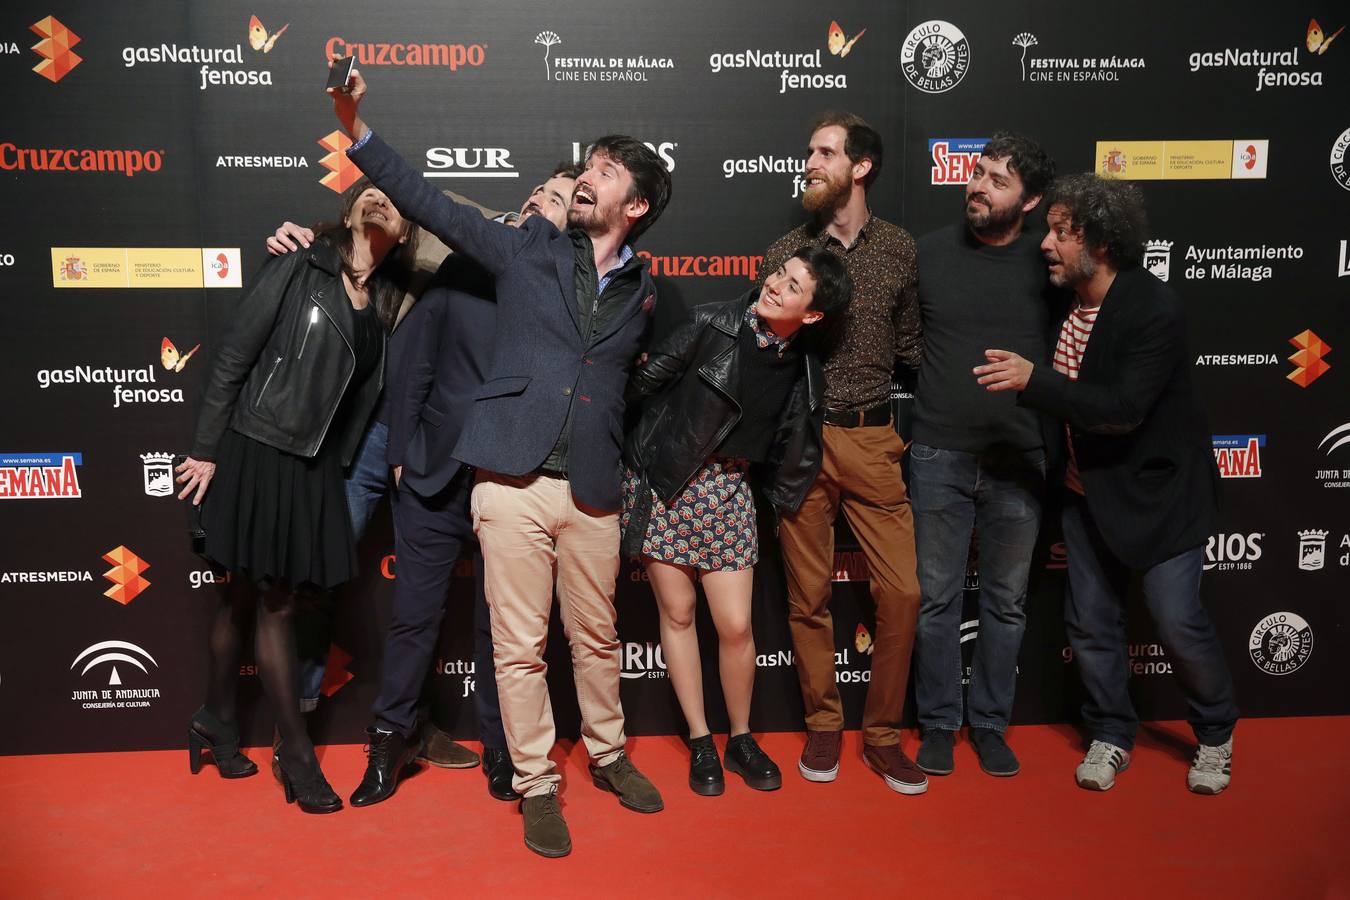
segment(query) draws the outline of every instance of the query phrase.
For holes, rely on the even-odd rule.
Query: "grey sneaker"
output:
[[[1116,775],[1129,767],[1131,756],[1130,752],[1110,743],[1093,740],[1083,760],[1076,769],[1075,778],[1078,786],[1089,790],[1106,791],[1114,785]]]
[[[1231,773],[1232,737],[1223,744],[1214,746],[1200,744],[1198,748],[1187,776],[1187,786],[1190,791],[1198,794],[1215,795],[1227,788],[1230,782]]]

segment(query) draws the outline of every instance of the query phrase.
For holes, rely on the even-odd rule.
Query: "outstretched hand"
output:
[[[369,130],[359,115],[359,105],[368,90],[368,86],[359,70],[353,67],[345,89],[333,88],[325,88],[333,100],[335,114],[353,141],[358,140]],[[329,69],[333,64],[333,60],[329,60]]]
[[[987,349],[984,353],[990,364],[978,366],[973,369],[979,384],[985,385],[988,391],[1025,390],[1034,367],[1032,363],[1019,355],[1010,351],[995,349]]]

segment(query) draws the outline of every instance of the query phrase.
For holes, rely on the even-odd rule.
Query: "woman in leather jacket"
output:
[[[748,479],[752,465],[762,464],[769,477],[760,483],[776,505],[794,509],[801,499],[794,485],[813,474],[820,453],[810,451],[813,427],[818,442],[823,377],[802,328],[840,311],[851,297],[851,285],[842,261],[828,250],[807,247],[798,252],[754,290],[735,300],[696,308],[690,319],[657,347],[633,375],[628,388],[629,402],[648,397],[638,425],[625,442],[625,504],[622,519],[624,551],[643,560],[658,604],[663,656],[691,734],[690,788],[708,797],[724,792],[724,773],[705,718],[699,647],[694,622],[697,581],[701,580],[718,635],[720,675],[730,723],[725,768],[742,776],[749,787],[767,791],[781,787],[781,772],[749,734],[749,716],[755,671],[755,650],[751,626],[752,571],[758,555],[755,506]]]
[[[210,632],[207,700],[192,718],[188,736],[191,771],[198,772],[205,748],[223,778],[254,775],[258,768],[239,752],[235,697],[243,638],[256,619],[255,647],[260,679],[273,710],[281,740],[274,752],[288,803],[296,799],[306,813],[338,811],[343,804],[323,777],[299,710],[296,648],[292,623],[298,591],[330,589],[354,576],[357,569],[343,479],[381,390],[386,334],[401,295],[394,278],[410,256],[416,229],[364,178],[345,193],[340,224],[318,227],[318,238],[307,252],[268,259],[243,297],[219,346],[204,392],[190,456],[176,468],[183,492],[199,508],[201,553],[229,574]]]

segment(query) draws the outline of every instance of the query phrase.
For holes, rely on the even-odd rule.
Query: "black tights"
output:
[[[211,626],[210,639],[210,664],[206,709],[225,723],[232,723],[236,717],[237,688],[244,637],[255,620],[255,656],[262,685],[273,711],[282,741],[281,755],[291,769],[308,768],[316,759],[299,705],[298,665],[293,623],[296,606],[296,594],[284,587],[259,588],[244,575],[232,573]]]

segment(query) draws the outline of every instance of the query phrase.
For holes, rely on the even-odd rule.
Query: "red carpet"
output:
[[[1071,777],[1081,753],[1076,732],[1067,727],[1019,727],[1008,734],[1023,766],[1020,776],[1000,780],[981,774],[969,743],[958,742],[956,774],[934,779],[924,797],[892,794],[862,763],[857,733],[848,733],[839,780],[829,785],[808,784],[795,772],[801,734],[767,734],[761,743],[784,769],[784,789],[768,794],[751,791],[732,775],[722,798],[699,798],[685,787],[686,752],[675,738],[639,738],[630,742],[631,757],[664,790],[666,811],[649,817],[630,812],[590,784],[581,747],[564,745],[564,810],[572,830],[574,853],[564,860],[545,860],[524,849],[516,806],[490,799],[480,771],[425,769],[402,784],[396,797],[378,806],[313,817],[285,805],[260,747],[249,752],[263,770],[254,778],[229,783],[209,769],[190,777],[185,751],[0,758],[0,897],[48,897],[261,896],[555,897],[624,898],[726,896],[1039,897],[1350,897],[1350,858],[1345,843],[1350,821],[1350,717],[1244,720],[1237,731],[1233,787],[1218,797],[1192,796],[1184,788],[1191,741],[1184,722],[1148,726],[1130,769],[1106,795],[1081,791]],[[325,771],[344,800],[359,780],[365,760],[358,745],[322,749]]]

